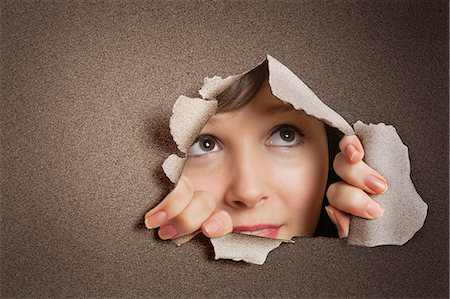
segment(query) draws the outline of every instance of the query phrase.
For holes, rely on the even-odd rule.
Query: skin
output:
[[[172,239],[201,230],[207,237],[218,237],[233,231],[233,227],[266,224],[278,225],[278,229],[266,237],[289,239],[295,236],[312,236],[316,228],[325,191],[330,203],[326,208],[328,215],[338,229],[339,237],[347,237],[351,215],[372,219],[380,217],[383,212],[380,206],[367,195],[384,193],[387,189],[387,182],[383,177],[362,161],[364,153],[361,143],[356,136],[344,136],[339,145],[341,151],[334,159],[333,167],[343,181],[331,185],[325,190],[329,166],[326,132],[322,122],[279,101],[270,91],[267,81],[249,104],[235,111],[217,114],[208,121],[198,136],[214,136],[202,138],[191,147],[181,178],[174,189],[154,208],[145,215],[145,223],[148,229],[160,227],[159,236],[163,239]]]

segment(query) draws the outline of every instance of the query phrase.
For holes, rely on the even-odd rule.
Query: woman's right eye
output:
[[[188,155],[189,156],[201,156],[212,152],[216,152],[220,150],[220,148],[215,137],[210,135],[200,135],[202,136],[197,137],[193,145],[189,148]]]

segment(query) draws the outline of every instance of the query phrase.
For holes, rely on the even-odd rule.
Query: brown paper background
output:
[[[446,1],[367,1],[245,1],[239,2],[203,1],[135,1],[3,1],[1,15],[1,244],[1,297],[66,297],[70,296],[159,297],[294,297],[303,296],[448,297],[448,5]],[[196,96],[205,76],[235,74],[257,65],[269,52],[300,77],[325,103],[352,123],[358,121],[393,124],[409,149],[412,181],[429,208],[424,227],[404,246],[359,247],[346,245],[344,240],[315,239],[283,245],[271,252],[263,266],[214,259],[212,245],[202,235],[181,247],[156,239],[156,233],[143,228],[143,214],[166,194],[170,186],[161,169],[164,159],[177,149],[169,134],[169,120],[173,104],[180,94]]]

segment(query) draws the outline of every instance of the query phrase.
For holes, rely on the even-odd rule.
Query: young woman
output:
[[[237,232],[272,238],[287,239],[297,236],[332,235],[327,228],[328,218],[334,223],[340,237],[347,237],[351,214],[370,219],[380,217],[384,211],[365,193],[378,194],[387,191],[387,181],[362,161],[364,154],[361,144],[356,136],[345,136],[339,143],[333,140],[333,130],[320,121],[282,102],[271,93],[268,81],[268,69],[266,61],[233,84],[218,97],[219,108],[217,114],[210,118],[189,150],[188,157],[180,179],[173,191],[159,204],[145,215],[145,224],[149,229],[159,227],[159,236],[163,239],[172,239],[201,230],[207,237],[218,237],[231,232]],[[336,174],[345,181],[337,181]],[[330,165],[334,158],[334,168]],[[340,148],[342,152],[336,155]]]

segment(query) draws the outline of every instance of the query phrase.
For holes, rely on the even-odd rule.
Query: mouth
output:
[[[234,227],[233,232],[241,233],[243,234],[254,235],[262,237],[273,238],[277,238],[278,235],[281,228],[281,225],[266,224],[258,224],[260,225],[246,226],[238,226]]]

